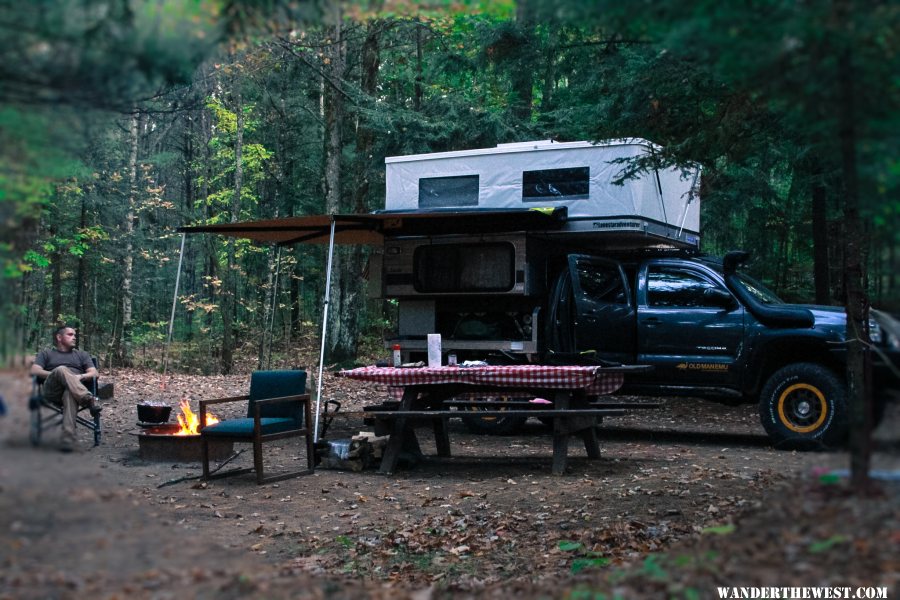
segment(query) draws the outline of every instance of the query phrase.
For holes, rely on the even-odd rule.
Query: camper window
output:
[[[505,243],[458,245],[444,244],[418,247],[414,252],[414,286],[417,292],[422,293],[495,292],[503,292],[512,289],[515,283],[514,266],[515,251],[513,245]]]
[[[523,172],[522,197],[524,201],[545,201],[549,199],[567,200],[588,199],[589,193],[590,167],[578,167],[576,168],[552,169]]]
[[[468,175],[466,176],[432,177],[419,179],[419,208],[478,206],[479,184],[479,175]]]

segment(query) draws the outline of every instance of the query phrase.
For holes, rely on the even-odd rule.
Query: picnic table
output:
[[[583,440],[589,458],[601,457],[595,428],[602,417],[621,415],[626,410],[624,405],[598,405],[591,400],[598,396],[614,393],[623,385],[625,374],[648,370],[645,366],[611,366],[491,365],[493,366],[412,368],[368,367],[339,371],[338,376],[404,389],[399,404],[392,406],[384,405],[371,413],[376,420],[387,423],[389,438],[380,467],[381,473],[390,474],[395,471],[402,450],[421,455],[414,425],[424,420],[430,421],[433,428],[438,456],[449,457],[450,453],[447,419],[454,416],[532,416],[551,420],[553,424],[553,474],[562,474],[566,467],[569,438],[574,435]],[[521,397],[530,396],[546,400],[541,403],[524,401],[499,403],[495,401],[461,400],[476,393]],[[478,408],[477,414],[466,412]]]

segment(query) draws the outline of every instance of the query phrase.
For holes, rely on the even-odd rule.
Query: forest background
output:
[[[839,0],[728,2],[432,1],[333,2],[146,0],[68,0],[25,2],[0,1],[0,258],[3,268],[0,302],[0,362],[18,362],[49,342],[50,327],[62,321],[79,327],[81,346],[110,366],[161,366],[179,258],[178,226],[308,214],[365,212],[384,207],[384,157],[494,146],[498,143],[550,138],[561,141],[641,137],[663,146],[663,164],[702,164],[702,249],[713,255],[740,248],[753,252],[751,270],[787,300],[900,310],[900,32],[900,5],[890,2]],[[206,235],[187,239],[168,368],[193,372],[233,372],[239,357],[251,357],[250,369],[284,360],[299,344],[316,343],[325,283],[325,247],[268,248]],[[337,255],[328,343],[331,362],[350,360],[392,324],[392,304],[366,297],[366,249],[348,249]]]

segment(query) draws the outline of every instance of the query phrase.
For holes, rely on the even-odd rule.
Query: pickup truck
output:
[[[777,447],[807,448],[837,445],[848,435],[845,328],[845,315],[842,307],[786,304],[759,282],[736,269],[749,255],[736,251],[720,260],[691,251],[656,251],[648,249],[600,254],[558,253],[544,262],[546,287],[538,307],[524,303],[504,304],[503,298],[445,298],[436,300],[437,328],[444,331],[446,345],[462,359],[493,356],[493,360],[522,361],[533,360],[561,364],[596,362],[653,365],[653,371],[630,378],[619,393],[655,396],[694,396],[732,403],[757,402],[762,425]],[[876,356],[876,404],[884,405],[883,387],[896,384],[896,364],[900,364],[900,341],[872,320],[869,335],[881,351]],[[477,431],[508,432],[523,422],[523,418],[479,419],[472,417],[466,422]],[[506,350],[486,354],[478,345],[480,340],[518,337],[523,341],[510,347],[536,351],[530,354]]]

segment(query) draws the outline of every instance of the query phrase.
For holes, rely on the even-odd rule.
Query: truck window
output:
[[[676,267],[660,266],[651,266],[648,273],[647,298],[648,305],[652,307],[704,307],[715,308],[716,304],[704,297],[703,292],[707,289],[721,287],[698,272]]]
[[[467,175],[465,176],[431,177],[419,179],[419,191],[418,204],[420,208],[477,206],[479,197],[479,175]]]
[[[585,199],[589,198],[590,167],[578,167],[576,168],[567,168],[527,171],[523,172],[522,191],[523,201],[569,200]]]
[[[627,304],[627,297],[623,281],[616,264],[608,264],[595,262],[579,258],[576,263],[580,292],[588,299],[613,304]]]
[[[515,247],[508,243],[485,243],[483,244],[442,244],[418,247],[414,254],[414,288],[421,293],[501,292],[511,290],[515,283]]]

